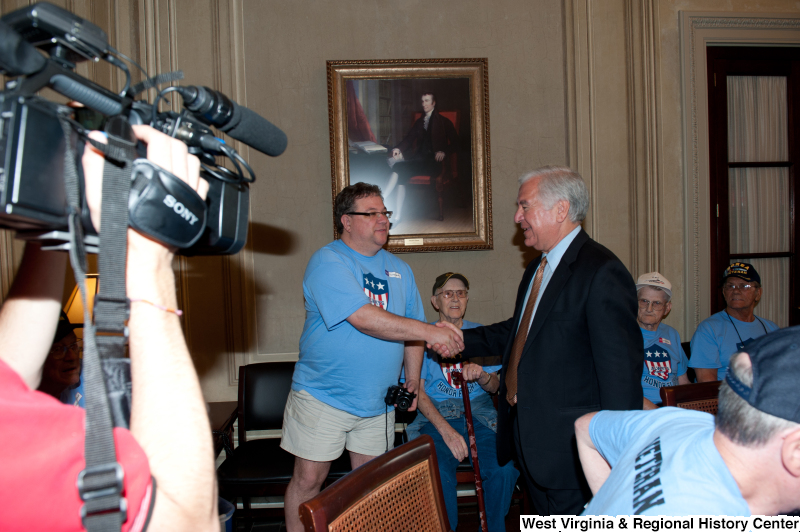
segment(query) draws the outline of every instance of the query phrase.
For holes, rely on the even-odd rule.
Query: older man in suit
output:
[[[465,357],[484,356],[489,352],[503,355],[498,420],[498,460],[502,465],[512,457],[512,442],[536,507],[541,515],[579,514],[590,495],[578,457],[573,427],[574,421],[583,414],[597,410],[629,410],[642,408],[641,378],[643,363],[642,336],[637,323],[637,299],[634,281],[625,267],[613,253],[590,238],[580,227],[588,208],[588,192],[581,176],[566,167],[544,167],[521,177],[515,219],[523,230],[526,245],[543,253],[527,267],[518,291],[514,316],[503,322],[464,331]]]

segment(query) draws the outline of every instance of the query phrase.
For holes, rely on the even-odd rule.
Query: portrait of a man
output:
[[[473,190],[470,133],[469,79],[465,78],[436,79],[347,80],[347,125],[349,172],[350,184],[360,181],[381,186],[388,209],[392,211],[392,234],[422,234],[464,232],[474,231],[472,207]]]

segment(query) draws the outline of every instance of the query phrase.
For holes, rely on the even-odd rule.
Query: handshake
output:
[[[434,351],[444,358],[453,358],[464,350],[463,332],[454,325],[448,322],[441,321],[434,324],[433,329],[426,341],[427,348]]]

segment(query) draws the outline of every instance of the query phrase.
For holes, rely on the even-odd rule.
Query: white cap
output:
[[[664,276],[657,272],[649,272],[651,273],[646,273],[640,276],[637,281],[636,286],[637,291],[643,287],[649,286],[650,287],[658,288],[666,292],[670,300],[672,296],[671,288],[671,284]]]

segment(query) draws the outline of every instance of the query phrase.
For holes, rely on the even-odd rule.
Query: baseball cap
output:
[[[755,282],[761,284],[761,280],[759,274],[751,264],[740,262],[733,262],[725,270],[722,277],[723,284],[728,277],[737,277],[749,282]]]
[[[646,273],[640,276],[637,281],[636,286],[637,291],[646,286],[658,288],[666,292],[670,300],[672,296],[671,287],[671,283],[662,275],[658,272],[649,272],[651,273]]]
[[[752,364],[753,378],[752,386],[746,386],[729,371],[726,375],[726,381],[733,391],[753,407],[761,411],[800,424],[800,387],[797,382],[800,378],[800,326],[793,326],[770,333],[755,340],[746,346],[744,350],[749,356]]]
[[[461,280],[464,284],[467,289],[469,289],[469,282],[465,276],[459,273],[447,272],[437,277],[433,286],[432,295],[436,295],[436,290],[440,288],[446,284],[451,278],[455,278]]]
[[[71,333],[73,333],[75,328],[80,328],[70,323],[70,322],[66,314],[61,310],[61,316],[58,322],[56,332],[53,341],[55,343],[61,340]]]

